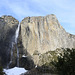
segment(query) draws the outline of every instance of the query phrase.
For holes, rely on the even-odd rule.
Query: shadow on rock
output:
[[[20,67],[24,67],[26,70],[30,70],[35,67],[34,63],[32,59],[29,58],[31,57],[23,57],[21,58],[20,59]]]

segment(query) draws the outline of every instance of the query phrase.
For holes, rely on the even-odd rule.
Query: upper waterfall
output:
[[[15,42],[17,50],[17,67],[19,67],[19,50],[17,46],[17,42],[19,34],[20,27],[20,23],[19,22],[18,27],[15,34]]]
[[[19,22],[18,27],[15,34],[15,43],[17,43],[17,41],[19,34],[20,27],[20,23]]]

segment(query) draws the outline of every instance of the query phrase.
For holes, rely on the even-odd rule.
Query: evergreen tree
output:
[[[58,57],[58,62],[54,62],[54,64],[56,68],[59,75],[75,75],[75,49],[69,50],[71,49],[66,48],[68,49],[65,49],[63,54],[59,54],[62,55]]]

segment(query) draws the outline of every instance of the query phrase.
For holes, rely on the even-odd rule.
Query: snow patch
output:
[[[24,56],[24,58],[28,56],[22,55],[23,58]]]
[[[37,68],[37,65],[34,67]]]
[[[4,72],[8,75],[19,75],[28,71],[23,68],[15,67],[14,68],[8,69],[4,69]]]

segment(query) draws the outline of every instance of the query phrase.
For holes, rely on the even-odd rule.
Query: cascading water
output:
[[[12,62],[13,58],[13,48],[14,42],[12,42],[12,47],[11,51],[11,55],[10,59],[11,57],[9,64],[9,66]]]
[[[19,50],[17,45],[19,33],[20,27],[20,22],[18,25],[18,29],[17,27],[15,34],[15,38],[13,35],[13,38],[11,39],[13,39],[11,44],[13,45],[10,46],[11,50],[10,48],[11,52],[10,54],[11,54],[9,65],[8,63],[7,68],[8,69],[3,69],[3,73],[4,71],[6,75],[21,75],[19,74],[24,73],[28,71],[23,68],[19,68]],[[9,69],[9,67],[12,63],[13,62],[14,50],[16,50],[17,48],[17,67],[15,67],[11,69]],[[23,57],[26,57],[24,54]]]
[[[13,38],[14,40],[12,41],[12,46],[11,46],[11,56],[10,56],[10,61],[9,64],[7,66],[8,69],[9,67],[12,63],[13,62],[13,50],[14,50],[14,45],[16,47],[17,50],[17,67],[19,67],[19,50],[17,46],[18,35],[19,37],[20,23],[19,23],[15,33],[15,37]],[[15,38],[15,39],[14,38]]]
[[[19,50],[17,44],[17,42],[19,34],[20,27],[20,23],[19,23],[15,33],[15,37],[13,38],[14,40],[12,42],[11,51],[10,55],[11,53],[10,60],[10,61],[8,65],[7,66],[8,69],[10,65],[11,65],[13,61],[13,57],[14,45],[16,47],[17,51],[17,67],[19,67]]]
[[[15,42],[17,50],[17,67],[19,67],[19,50],[17,46],[17,42],[19,34],[20,27],[20,23],[19,22],[18,27],[15,34]]]
[[[18,27],[15,34],[15,42],[17,45],[17,41],[19,34],[20,26],[20,22],[18,25]]]
[[[9,67],[11,63],[12,65],[13,57],[13,50],[14,42],[12,42],[11,51],[10,61],[7,65],[7,70]]]

